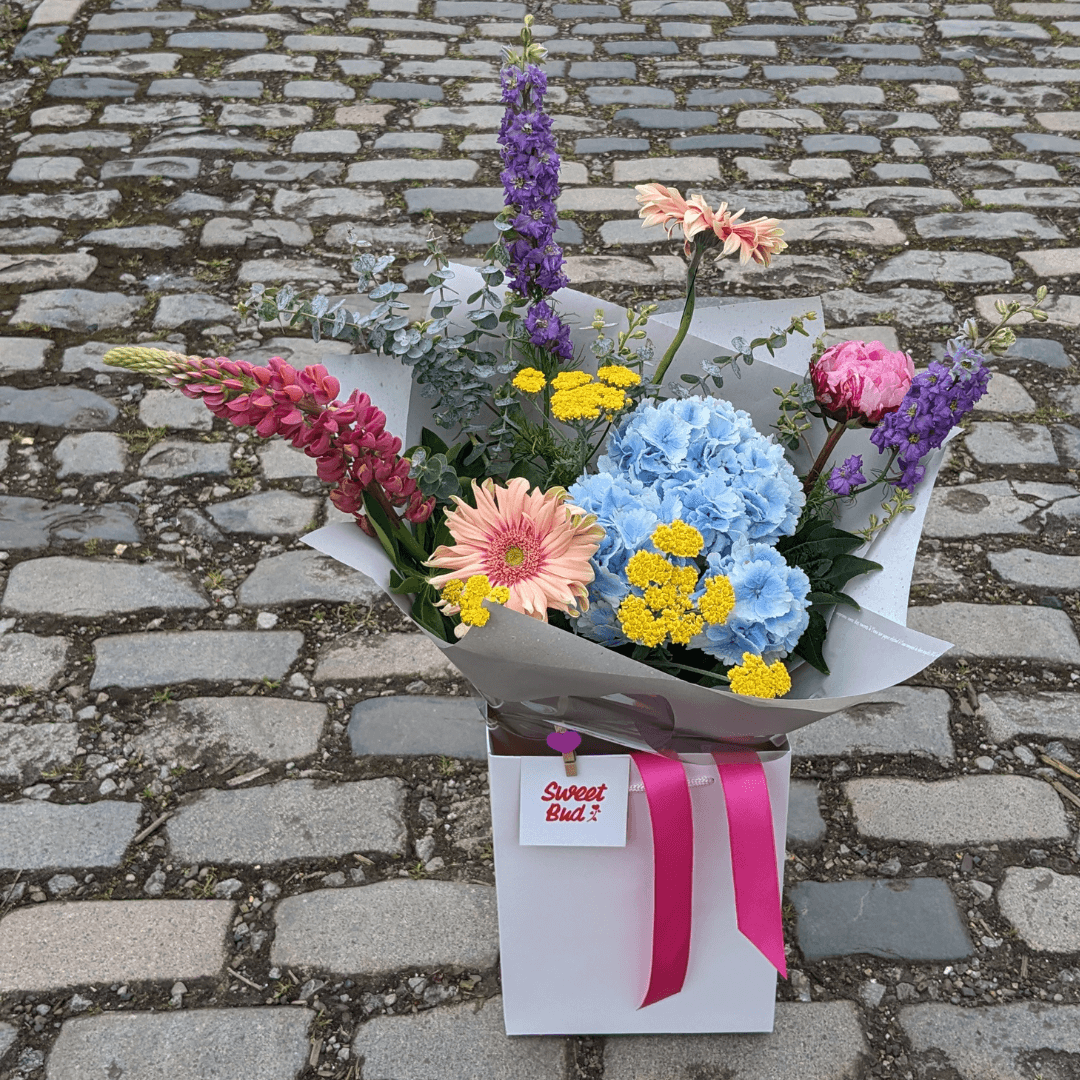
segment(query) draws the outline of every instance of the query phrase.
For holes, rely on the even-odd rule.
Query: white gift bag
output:
[[[726,1032],[769,1032],[773,1026],[777,970],[738,928],[725,797],[716,765],[710,754],[680,754],[689,784],[693,821],[693,861],[689,959],[681,992],[641,1007],[650,985],[654,932],[654,846],[649,807],[639,771],[631,760],[626,847],[524,846],[519,843],[520,755],[500,753],[496,734],[489,757],[504,1013],[507,1035]],[[771,811],[778,887],[782,882],[791,751],[779,750],[756,754],[764,769]],[[580,773],[586,783],[590,755],[578,754]],[[540,742],[536,754],[552,753]]]

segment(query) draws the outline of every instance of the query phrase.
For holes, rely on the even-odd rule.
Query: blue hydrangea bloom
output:
[[[712,568],[716,559],[732,570],[712,569],[712,573],[729,573],[736,588],[737,609],[717,636],[696,638],[693,645],[729,663],[741,662],[742,651],[779,654],[792,648],[807,625],[806,600],[809,584],[803,572],[790,569],[773,547],[779,538],[794,533],[804,500],[800,484],[782,449],[755,430],[748,414],[719,399],[686,398],[642,403],[610,435],[606,455],[598,459],[598,473],[580,477],[570,490],[570,500],[596,517],[607,533],[592,561],[596,576],[589,589],[590,608],[577,622],[578,633],[608,646],[624,643],[614,613],[629,591],[624,572],[629,558],[640,549],[653,550],[649,539],[657,524],[681,520],[697,529],[704,538],[703,556]],[[746,595],[742,600],[735,574]]]
[[[708,557],[708,576],[723,574],[729,578],[735,591],[736,602],[734,610],[723,625],[707,625],[705,632],[693,641],[694,646],[727,664],[740,664],[745,652],[766,657],[767,662],[792,650],[807,627],[809,621],[807,596],[810,589],[809,578],[800,568],[789,566],[782,555],[771,546],[739,540],[725,557],[712,553]]]

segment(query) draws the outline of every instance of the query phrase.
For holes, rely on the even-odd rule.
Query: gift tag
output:
[[[577,776],[568,777],[561,757],[525,757],[521,760],[519,845],[527,846],[625,846],[627,833],[627,807],[629,784],[629,755],[579,756],[577,760]]]

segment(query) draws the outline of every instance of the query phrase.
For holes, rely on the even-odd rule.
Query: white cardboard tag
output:
[[[627,806],[629,786],[629,755],[577,757],[577,777],[567,777],[561,756],[525,757],[521,759],[519,844],[523,846],[600,846],[625,847],[627,834]]]

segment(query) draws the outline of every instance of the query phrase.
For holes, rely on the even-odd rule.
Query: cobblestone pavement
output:
[[[502,1034],[482,730],[462,683],[371,587],[296,542],[327,513],[322,487],[296,452],[227,430],[200,407],[99,362],[110,342],[165,341],[188,351],[308,363],[335,349],[241,322],[233,306],[250,282],[288,279],[332,293],[348,289],[347,230],[415,256],[434,221],[459,257],[482,253],[500,200],[495,152],[497,55],[527,7],[507,0],[154,0],[0,0],[0,116],[4,183],[0,197],[0,562],[0,1077],[441,1080],[698,1080],[703,1079],[1075,1080],[1080,1074],[1080,648],[1075,631],[1080,585],[1080,350],[1080,2],[794,4],[781,0],[661,0],[535,5],[564,153],[563,239],[573,282],[617,300],[678,297],[683,264],[661,236],[638,229],[630,184],[674,181],[785,219],[791,250],[768,275],[728,264],[722,286],[727,295],[822,295],[833,337],[874,336],[930,357],[956,317],[1047,283],[1049,324],[1028,328],[954,452],[932,502],[913,593],[912,623],[958,644],[916,682],[798,736],[785,905],[792,979],[781,985],[775,1035],[509,1040]]]

